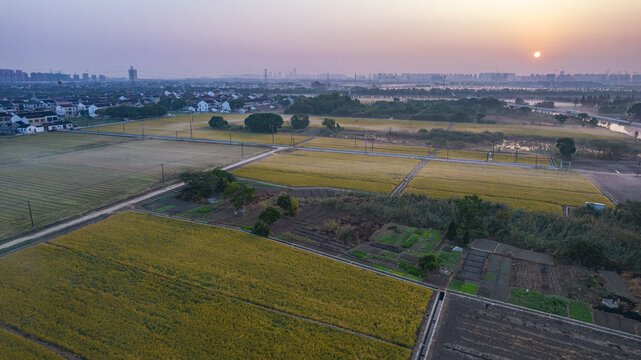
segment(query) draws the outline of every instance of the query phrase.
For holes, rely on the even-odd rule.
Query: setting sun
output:
[[[540,58],[541,54],[541,52],[539,51],[535,51],[537,52],[534,52],[533,56],[536,58]]]

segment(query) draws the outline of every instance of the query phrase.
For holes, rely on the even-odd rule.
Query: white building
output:
[[[229,113],[231,112],[231,108],[228,102],[226,101],[223,103],[222,103],[220,111],[222,113]]]
[[[208,103],[204,101],[200,101],[197,105],[197,111],[200,112],[209,112],[209,105]]]

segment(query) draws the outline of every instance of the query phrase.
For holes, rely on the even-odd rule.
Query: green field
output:
[[[236,146],[153,140],[142,140],[108,136],[62,133],[53,133],[14,137],[0,140],[3,149],[0,153],[0,205],[0,240],[10,237],[31,229],[27,200],[31,202],[35,227],[42,227],[55,222],[137,194],[161,185],[162,181],[161,163],[163,164],[166,180],[170,180],[183,170],[212,168],[241,160],[241,148]],[[246,147],[244,153],[246,157],[259,153],[263,149]]]
[[[519,208],[560,213],[562,205],[575,206],[583,206],[585,201],[603,203],[611,207],[611,202],[582,174],[578,172],[521,168],[504,166],[465,164],[432,161],[428,163],[410,183],[405,191],[412,193],[420,193],[439,198],[459,197],[475,194],[487,200],[504,203],[515,208]]]
[[[242,232],[126,211],[58,238],[0,258],[0,323],[90,359],[112,359],[205,358],[228,359],[310,358],[407,359],[417,338],[417,332],[432,294],[430,290],[379,275]]]
[[[318,137],[302,145],[302,147],[312,147],[361,151],[403,154],[426,156],[430,154],[430,150],[426,147],[411,146],[396,144],[392,144],[376,142],[372,145],[372,141],[361,139],[335,138],[322,137]]]
[[[419,160],[393,158],[363,155],[328,153],[305,151],[295,151],[297,152],[279,153],[234,171],[235,175],[255,180],[296,187],[328,187],[386,193],[391,192],[419,162]]]

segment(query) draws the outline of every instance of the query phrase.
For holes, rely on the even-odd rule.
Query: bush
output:
[[[276,114],[270,113],[257,113],[251,115],[245,119],[244,123],[246,128],[251,131],[256,132],[263,132],[267,133],[274,132],[278,131],[282,126],[284,122],[281,116]]]
[[[291,117],[290,122],[292,128],[297,130],[306,128],[310,125],[309,116],[304,114],[295,114]]]
[[[438,257],[433,254],[427,254],[420,258],[419,263],[418,262],[419,267],[425,271],[429,271],[437,269],[439,265],[439,261]]]
[[[256,222],[252,229],[252,233],[259,236],[268,237],[270,232],[271,228],[270,226],[260,221]]]
[[[229,123],[221,116],[212,116],[208,123],[209,123],[210,127],[219,129],[223,129],[228,127]]]
[[[281,215],[279,211],[276,208],[269,206],[262,211],[259,216],[259,219],[266,223],[266,224],[271,225],[277,221],[280,217]]]
[[[337,124],[338,125],[334,119],[329,118],[325,118],[322,122],[322,125],[329,129],[329,130],[333,130],[337,128]]]
[[[217,193],[224,192],[228,185],[235,181],[235,176],[223,170],[216,169],[216,170],[205,172],[186,172],[179,175],[180,180],[186,183],[186,185],[182,191],[180,197],[185,200],[192,201],[199,201],[208,198]]]
[[[298,211],[298,199],[292,198],[289,194],[285,193],[281,193],[277,200],[277,205],[283,209],[285,214],[291,216],[296,216]]]

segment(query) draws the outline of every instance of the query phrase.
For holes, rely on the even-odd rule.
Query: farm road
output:
[[[143,195],[120,202],[102,209],[60,224],[53,226],[32,234],[26,235],[0,245],[0,250],[6,249],[18,246],[23,243],[35,240],[44,237],[97,218],[101,216],[108,215],[130,207],[137,203],[177,189],[185,184],[181,182],[147,193]],[[271,155],[286,148],[287,147],[280,147],[271,151],[254,156],[226,166],[221,169],[227,170],[250,163]]]

